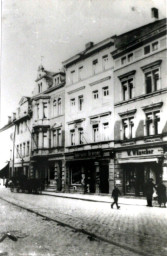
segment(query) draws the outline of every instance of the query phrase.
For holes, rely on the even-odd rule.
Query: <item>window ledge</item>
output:
[[[127,104],[133,102],[141,100],[146,98],[150,98],[150,97],[162,94],[167,92],[167,88],[163,89],[147,94],[144,94],[133,98],[129,100],[119,102],[114,104],[115,107]]]

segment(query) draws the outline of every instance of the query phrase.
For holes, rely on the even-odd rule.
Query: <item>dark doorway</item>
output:
[[[109,175],[109,168],[107,164],[106,165],[102,165],[100,168],[100,192],[103,193],[109,193],[109,181],[108,183]]]
[[[58,165],[57,172],[57,191],[61,191],[62,189],[62,162],[60,161]]]

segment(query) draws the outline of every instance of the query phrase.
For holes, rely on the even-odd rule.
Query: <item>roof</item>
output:
[[[133,45],[140,44],[149,39],[150,37],[155,36],[156,36],[156,30],[159,35],[161,32],[166,30],[167,19],[165,17],[164,19],[158,20],[140,27],[117,36],[116,38],[115,36],[115,46],[116,50],[112,53],[113,56],[120,52],[121,51],[125,50],[125,48],[129,48]]]

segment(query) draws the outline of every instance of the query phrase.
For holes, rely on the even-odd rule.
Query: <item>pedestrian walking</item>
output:
[[[166,188],[162,181],[160,181],[157,187],[158,201],[160,208],[163,203],[165,208],[166,206],[167,199],[166,194]]]
[[[155,186],[154,182],[153,184],[153,179],[150,179],[146,182],[145,187],[145,193],[147,201],[147,205],[148,207],[152,207],[152,199]]]
[[[120,207],[119,205],[118,207],[118,199],[119,195],[121,195],[120,191],[117,186],[115,186],[112,192],[112,196],[114,200],[115,201],[111,204],[111,208],[113,208],[114,204],[116,204],[118,210]]]

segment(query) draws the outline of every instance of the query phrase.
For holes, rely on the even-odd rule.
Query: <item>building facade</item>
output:
[[[65,99],[66,97],[65,114],[65,150],[67,185],[69,191],[78,191],[94,193],[109,193],[109,192],[113,186],[113,164],[114,130],[113,126],[114,120],[114,112],[113,63],[111,55],[113,48],[114,41],[112,37],[94,45],[92,41],[86,44],[84,51],[63,62],[66,72]]]
[[[144,189],[144,184],[148,178],[152,178],[156,184],[162,179],[167,185],[166,161],[167,133],[167,120],[166,116],[167,108],[167,85],[166,83],[167,79],[166,75],[167,65],[166,61],[167,53],[166,26],[166,19],[162,19],[116,37],[115,42],[116,49],[112,54],[115,63],[114,72],[114,85],[115,91],[114,95],[115,123],[115,183],[120,187],[124,194],[129,195],[143,195]]]

